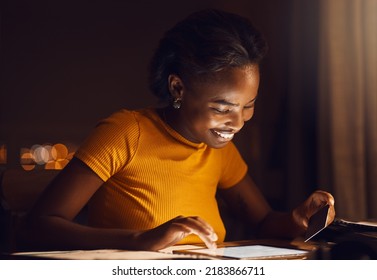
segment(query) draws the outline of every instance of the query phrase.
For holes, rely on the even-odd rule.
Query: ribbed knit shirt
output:
[[[89,224],[96,227],[133,229],[142,230],[153,228],[179,215],[188,216],[199,216],[211,224],[218,236],[220,243],[224,240],[226,232],[220,216],[215,195],[217,188],[229,188],[238,183],[245,175],[247,171],[247,166],[233,143],[228,143],[224,148],[216,149],[210,147],[203,143],[194,143],[186,139],[163,121],[158,115],[155,109],[149,108],[135,111],[121,110],[100,122],[74,155],[86,164],[105,182],[94,195],[89,204]],[[203,243],[196,235],[188,235],[180,244]]]

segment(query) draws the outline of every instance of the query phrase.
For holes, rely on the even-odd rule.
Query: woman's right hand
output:
[[[178,216],[157,227],[143,232],[138,235],[138,242],[142,245],[143,249],[156,251],[174,245],[181,240],[190,234],[194,234],[198,236],[205,244],[208,248],[212,249],[216,248],[216,242],[218,238],[212,227],[205,221],[199,217],[193,216],[186,217],[182,216]]]

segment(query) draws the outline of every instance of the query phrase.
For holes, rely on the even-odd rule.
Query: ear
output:
[[[173,98],[174,99],[181,99],[183,98],[183,94],[184,88],[183,82],[179,76],[175,74],[171,74],[168,78],[168,83],[169,91]]]

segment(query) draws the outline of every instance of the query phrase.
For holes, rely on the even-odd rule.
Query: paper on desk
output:
[[[167,253],[162,252],[146,251],[130,251],[107,249],[102,249],[100,250],[84,250],[62,251],[31,252],[14,253],[13,255],[21,258],[24,256],[30,258],[30,257],[41,258],[54,259],[77,260],[142,260],[165,259],[182,259],[187,258],[187,256],[181,255],[174,255]]]

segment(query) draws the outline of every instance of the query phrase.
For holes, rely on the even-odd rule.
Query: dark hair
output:
[[[171,97],[168,90],[168,75],[173,74],[180,76],[183,81],[197,80],[204,81],[208,80],[210,76],[220,71],[235,67],[240,67],[251,64],[259,64],[267,51],[267,45],[261,33],[245,18],[231,13],[210,9],[194,13],[175,25],[172,29],[168,30],[160,41],[157,49],[151,60],[149,78],[149,86],[153,93],[162,101],[169,101]]]

